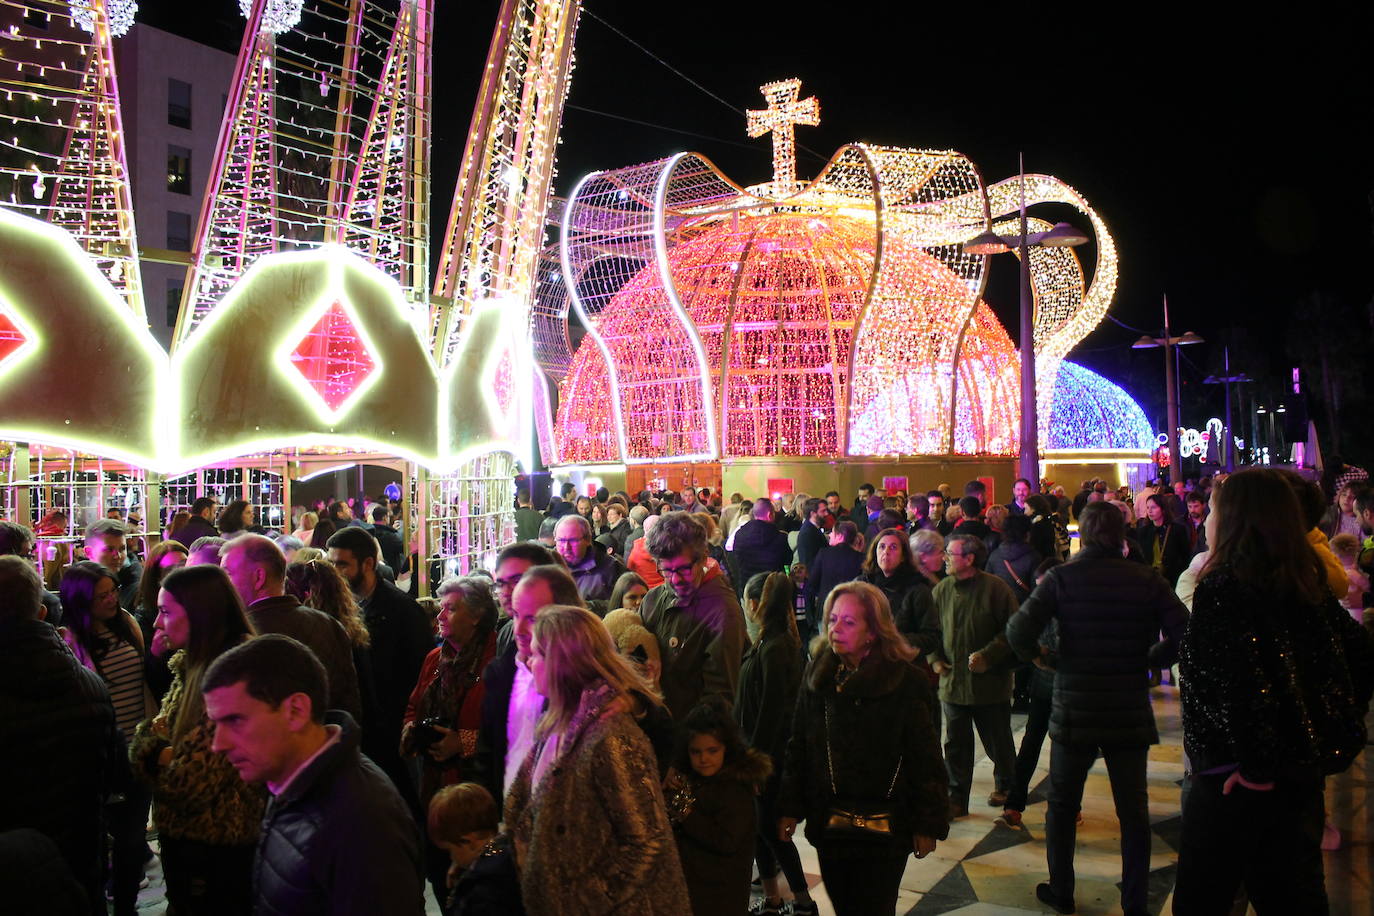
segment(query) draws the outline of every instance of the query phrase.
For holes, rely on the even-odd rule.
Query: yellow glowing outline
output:
[[[350,264],[381,287],[380,294],[401,314],[430,367],[430,374],[436,386],[441,382],[397,282],[366,259],[341,246],[329,244],[306,250],[267,254],[259,257],[199,325],[174,356],[176,410],[170,414],[174,418],[182,416],[181,394],[183,377],[190,360],[210,330],[227,312],[236,298],[252,288],[255,272],[275,264],[298,262],[324,262],[329,277],[321,299],[310,307],[275,351],[270,362],[287,381],[287,388],[326,425],[333,425],[355,405],[356,398],[376,384],[383,372],[383,363],[355,308],[343,293],[343,272]],[[374,371],[341,406],[335,418],[313,390],[308,394],[300,389],[305,377],[290,363],[289,354],[299,340],[335,301],[342,303],[375,361]],[[316,432],[294,434],[283,432],[273,437],[262,436],[238,440],[211,451],[194,454],[178,454],[170,463],[176,470],[187,470],[257,452],[310,445],[329,447],[361,447],[394,455],[432,470],[449,465],[441,456],[423,455],[418,449],[361,434],[339,434]],[[445,398],[442,391],[436,401],[440,408],[439,427],[443,436],[437,443],[447,442],[447,418],[443,411]],[[172,427],[167,433],[176,441],[180,431]]]
[[[493,338],[511,351],[513,379],[520,371],[519,348],[511,341],[519,316],[507,297],[497,296],[475,302],[465,322],[466,327],[453,352],[451,360],[442,372],[440,404],[440,442],[446,445],[451,434],[452,385],[457,371],[471,371],[469,359],[463,359],[479,318],[492,310],[496,313],[499,324]],[[481,360],[478,389],[482,398],[482,406],[489,430],[499,434],[465,447],[454,456],[440,459],[440,464],[430,469],[440,474],[451,473],[466,462],[489,452],[508,452],[520,464],[522,452],[509,434],[521,412],[520,391],[516,392],[516,401],[509,423],[503,423],[504,414],[496,400],[490,383],[505,352],[502,345],[481,354]],[[526,455],[525,469],[533,467],[530,456]]]
[[[304,311],[301,317],[282,337],[282,341],[273,354],[272,363],[292,390],[309,391],[318,417],[326,425],[337,425],[378,382],[386,369],[379,351],[368,333],[365,324],[353,303],[344,293],[343,274],[344,266],[341,260],[328,254],[324,259],[328,269],[328,282],[319,300]],[[292,361],[291,356],[300,343],[336,304],[342,308],[352,323],[353,328],[373,362],[373,367],[347,396],[337,408],[330,408],[311,382]],[[299,383],[305,383],[305,389],[298,389]],[[331,247],[319,250],[329,252]]]
[[[16,213],[0,205],[0,224],[5,224],[17,231],[55,242],[60,253],[66,255],[66,264],[45,266],[71,269],[74,276],[84,277],[96,299],[129,329],[136,342],[153,361],[152,391],[164,389],[170,374],[170,359],[146,326],[129,307],[123,296],[118,293],[69,231],[40,220]],[[62,431],[48,432],[33,428],[11,428],[0,425],[0,437],[17,441],[36,441],[75,451],[100,454],[141,467],[158,464],[167,445],[162,431],[167,422],[161,412],[150,409],[148,418],[150,439],[157,454],[148,455],[132,452],[117,444],[76,439]],[[0,369],[0,381],[43,343],[43,336],[32,330],[5,284],[0,281],[0,298],[5,301],[15,322],[29,339]]]

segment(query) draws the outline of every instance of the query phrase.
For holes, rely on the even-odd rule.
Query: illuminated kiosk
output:
[[[796,180],[792,126],[819,120],[815,99],[799,100],[798,80],[764,85],[768,109],[749,113],[749,134],[774,133],[774,179],[742,189],[696,153],[586,176],[575,186],[562,215],[558,276],[542,276],[534,345],[544,373],[558,383],[558,405],[547,423],[551,464],[637,487],[652,478],[709,480],[716,473],[725,491],[762,492],[780,478],[800,492],[852,491],[861,481],[904,475],[920,486],[990,475],[1002,494],[1009,490],[1018,446],[1019,360],[1012,342],[982,297],[988,258],[964,252],[960,243],[988,229],[1016,233],[1017,178],[985,186],[975,165],[959,152],[850,145],[840,149],[812,182]],[[1031,251],[1042,428],[1052,413],[1056,372],[1063,357],[1104,315],[1116,288],[1116,249],[1104,223],[1076,191],[1052,175],[1026,175],[1026,204],[1067,204],[1087,216],[1097,245],[1091,284],[1070,248],[1035,248]],[[567,327],[570,310],[588,331],[574,350]],[[1032,216],[1031,232],[1050,226]]]
[[[527,304],[544,218],[579,3],[508,0],[501,5],[432,292],[429,269],[429,68],[432,0],[318,2],[242,0],[248,22],[190,256],[140,247],[135,236],[111,42],[132,20],[133,5],[122,0],[4,0],[0,20],[9,41],[0,71],[0,113],[17,131],[0,152],[0,179],[9,193],[0,215],[0,422],[3,512],[36,526],[52,508],[69,510],[65,528],[40,532],[45,540],[68,540],[109,505],[141,509],[150,529],[201,495],[250,498],[268,528],[289,525],[290,480],[344,465],[379,464],[403,474],[406,540],[419,546],[421,576],[488,565],[514,534],[511,495],[518,461],[529,467],[533,424]],[[148,259],[183,264],[189,269],[170,354],[148,333],[137,265]]]

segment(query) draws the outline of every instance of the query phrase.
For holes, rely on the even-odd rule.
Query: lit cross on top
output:
[[[765,84],[759,88],[769,103],[767,110],[748,110],[747,115],[748,137],[755,138],[773,132],[773,151],[774,187],[781,191],[793,191],[796,186],[796,167],[794,125],[816,126],[819,122],[819,103],[815,97],[798,101],[801,81],[795,78]]]

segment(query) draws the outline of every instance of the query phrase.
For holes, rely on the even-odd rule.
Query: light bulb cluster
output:
[[[111,37],[122,37],[132,28],[138,8],[137,0],[68,0],[72,19],[87,32],[94,32],[100,9],[103,7]]]
[[[277,35],[284,33],[292,29],[301,21],[303,0],[256,0],[264,6],[261,23],[261,30]],[[239,0],[239,6],[242,16],[251,20],[255,4],[254,0]]]

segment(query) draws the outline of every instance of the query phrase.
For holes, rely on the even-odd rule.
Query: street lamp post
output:
[[[1070,224],[1061,222],[1046,231],[1033,234],[1029,232],[1026,205],[1024,159],[1018,154],[1020,180],[1019,237],[1001,236],[990,228],[964,243],[963,250],[974,255],[990,255],[1018,251],[1020,272],[1020,350],[1021,412],[1018,476],[1031,482],[1037,492],[1040,486],[1039,437],[1034,336],[1035,318],[1034,290],[1031,282],[1029,248],[1034,247],[1070,247],[1087,243],[1088,237]]]
[[[1232,429],[1231,384],[1247,383],[1253,380],[1243,372],[1232,375],[1229,364],[1229,345],[1224,350],[1224,373],[1220,376],[1209,376],[1204,380],[1204,384],[1224,384],[1225,404],[1225,441],[1224,464],[1227,473],[1233,472],[1235,468],[1234,444],[1235,438]]]
[[[1164,318],[1164,335],[1158,338],[1145,335],[1132,345],[1133,349],[1160,347],[1164,349],[1166,388],[1166,419],[1170,468],[1170,485],[1182,479],[1182,458],[1180,454],[1178,441],[1179,417],[1176,370],[1173,355],[1173,347],[1204,342],[1202,338],[1190,331],[1179,337],[1170,336],[1167,300],[1166,295],[1163,302]]]

